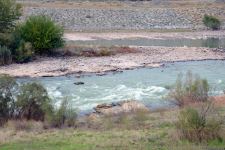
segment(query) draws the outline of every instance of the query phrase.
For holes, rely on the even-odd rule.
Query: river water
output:
[[[213,38],[197,39],[179,38],[181,39],[176,38],[172,39],[173,38],[167,39],[156,39],[138,38],[126,38],[122,39],[115,39],[111,40],[101,39],[86,41],[68,41],[68,43],[76,45],[83,45],[102,46],[116,46],[114,45],[121,46],[155,46],[174,47],[185,47],[183,46],[192,47],[200,47],[219,48],[225,48],[225,38]]]
[[[62,99],[66,97],[71,100],[72,105],[76,108],[81,111],[88,111],[97,105],[103,103],[117,102],[118,101],[132,99],[138,100],[144,103],[152,109],[157,108],[169,106],[170,104],[167,97],[168,91],[165,87],[174,84],[179,73],[185,73],[189,70],[200,75],[201,77],[205,78],[209,81],[212,90],[212,94],[223,94],[223,90],[225,89],[225,61],[217,60],[211,60],[207,61],[200,61],[184,62],[168,63],[165,67],[155,68],[142,68],[131,70],[127,70],[120,73],[110,73],[104,76],[98,76],[94,74],[90,74],[79,78],[74,75],[58,77],[50,77],[18,79],[21,82],[34,81],[42,83],[47,89],[50,95],[55,102],[55,104],[59,104]],[[74,82],[84,82],[84,85],[75,85]]]

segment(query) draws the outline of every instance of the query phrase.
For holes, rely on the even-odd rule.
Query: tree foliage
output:
[[[213,16],[208,15],[204,15],[203,22],[205,26],[211,28],[213,30],[218,30],[220,28],[221,24],[220,20],[217,18]]]
[[[223,122],[222,118],[217,112],[212,103],[204,103],[203,105],[202,103],[200,108],[185,108],[185,109],[181,111],[178,117],[177,128],[180,134],[181,138],[183,138],[189,140],[189,141],[198,143],[199,142],[208,142],[209,140],[213,140],[221,138],[221,134],[220,133],[222,128]]]
[[[7,75],[0,75],[0,125],[13,116],[13,115],[15,108],[15,101],[14,97],[17,90],[18,86],[15,80],[11,77]]]
[[[196,102],[203,102],[207,101],[209,97],[208,95],[209,89],[209,85],[207,80],[203,79],[202,79],[197,75],[193,75],[190,71],[188,72],[187,72],[186,76],[184,79],[182,74],[178,75],[178,77],[174,87],[170,90],[169,97],[173,99],[175,104],[181,107],[182,107],[186,104]]]
[[[16,20],[18,20],[21,15],[21,5],[17,4],[15,0],[0,0],[0,33],[2,33],[6,32],[11,29],[11,28],[15,26],[16,22]]]
[[[31,119],[35,120],[39,120],[44,121],[46,113],[47,113],[52,110],[51,102],[50,97],[49,99],[48,93],[44,87],[40,84],[36,83],[28,83],[21,86],[20,92],[17,98],[17,105],[20,118],[24,118],[28,120],[32,120]]]
[[[63,28],[55,24],[55,22],[51,20],[52,19],[46,16],[31,16],[25,23],[21,25],[20,30],[21,38],[25,40],[26,42],[30,42],[35,50],[35,52],[40,54],[49,53],[52,49],[61,47],[64,43],[63,38]]]

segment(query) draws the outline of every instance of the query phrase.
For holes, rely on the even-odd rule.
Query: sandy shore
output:
[[[205,39],[210,37],[217,38],[224,38],[225,36],[225,30],[222,30],[218,31],[208,31],[188,32],[160,32],[162,33],[158,32],[138,31],[138,32],[133,31],[129,32],[127,31],[116,33],[118,32],[109,32],[91,33],[79,32],[69,33],[65,33],[64,38],[68,40],[75,41],[79,40],[83,41],[94,40],[102,39],[109,40],[119,39],[132,38],[138,38],[157,39],[167,39],[171,38],[178,39],[182,38],[195,39]]]
[[[192,48],[182,47],[178,48],[158,47],[135,47],[140,51],[136,53],[118,54],[112,56],[98,57],[77,57],[55,58],[40,58],[35,61],[25,64],[13,64],[8,66],[4,66],[0,67],[0,74],[8,74],[12,76],[22,77],[25,76],[35,77],[46,76],[60,76],[68,74],[77,73],[103,73],[109,71],[118,71],[122,70],[148,66],[149,67],[158,67],[167,62],[180,61],[200,60],[213,59],[225,59],[225,53],[221,51],[215,49],[203,48]]]

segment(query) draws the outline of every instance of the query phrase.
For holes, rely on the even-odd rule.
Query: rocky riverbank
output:
[[[42,14],[50,16],[54,20],[65,27],[65,29],[69,30],[78,31],[91,31],[114,30],[140,30],[163,29],[205,29],[205,28],[202,22],[202,19],[205,14],[211,14],[216,16],[220,18],[222,22],[222,28],[225,28],[224,24],[225,18],[224,19],[225,14],[224,5],[223,3],[219,4],[209,3],[203,2],[202,4],[197,2],[190,5],[190,3],[183,3],[176,6],[174,2],[168,1],[168,4],[160,3],[156,5],[151,2],[137,2],[133,3],[129,2],[120,2],[110,3],[104,2],[97,4],[91,2],[81,3],[72,3],[66,4],[60,3],[55,4],[47,3],[40,6],[37,4],[31,4],[24,8],[24,18],[31,15],[35,15]]]
[[[108,71],[118,71],[135,68],[142,67],[158,67],[162,65],[167,62],[184,61],[198,60],[217,59],[221,60],[225,59],[225,54],[223,50],[219,49],[201,48],[197,48],[179,47],[175,48],[165,47],[132,47],[138,51],[134,53],[119,53],[115,55],[110,56],[98,57],[88,57],[80,56],[52,58],[46,57],[40,58],[32,62],[25,64],[14,64],[0,67],[0,74],[8,74],[12,76],[20,77],[27,76],[31,77],[52,76],[60,76],[75,73],[95,73],[102,74]]]

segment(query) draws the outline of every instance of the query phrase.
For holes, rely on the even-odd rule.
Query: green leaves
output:
[[[0,44],[0,67],[2,65],[6,65],[11,63],[12,61],[11,51],[7,48],[8,47],[2,46]]]
[[[205,15],[204,14],[203,22],[205,26],[211,28],[213,30],[218,30],[220,28],[221,24],[220,20],[213,16]]]
[[[2,33],[6,32],[12,28],[15,27],[15,21],[18,20],[21,15],[21,5],[17,4],[15,0],[0,0],[0,33]]]
[[[53,49],[58,48],[63,46],[64,42],[62,38],[63,36],[63,29],[59,26],[54,23],[49,17],[43,16],[31,16],[20,28],[21,37],[27,42],[30,42],[34,48],[36,53],[40,54],[44,54],[48,53]]]

